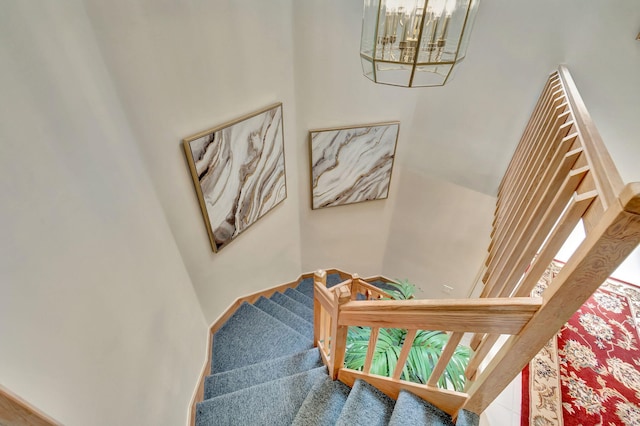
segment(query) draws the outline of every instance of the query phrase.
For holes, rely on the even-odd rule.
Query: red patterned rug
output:
[[[640,287],[612,279],[608,279],[531,362],[523,371],[523,384],[521,417],[523,426],[580,425],[589,426],[640,425]],[[539,295],[562,267],[562,263],[554,262],[536,288]]]

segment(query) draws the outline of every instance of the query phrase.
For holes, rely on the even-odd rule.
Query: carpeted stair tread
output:
[[[473,413],[466,410],[459,410],[456,422],[456,426],[479,426],[480,418],[478,414]]]
[[[238,368],[310,349],[313,347],[312,340],[300,334],[258,308],[244,302],[228,320],[215,334],[213,338],[212,357],[213,361],[211,372],[213,374]]]
[[[454,426],[451,417],[431,404],[423,400],[410,392],[401,390],[395,405],[395,407],[388,425],[391,426],[402,426],[406,425],[419,426]]]
[[[356,380],[338,419],[335,426],[384,426],[388,424],[393,411],[394,401],[372,386],[363,381],[358,379]]]
[[[381,280],[376,280],[369,283],[379,288],[384,291],[394,290],[398,291],[396,290],[398,289],[390,285],[386,282]]]
[[[316,368],[323,365],[319,352],[317,348],[313,348],[306,351],[297,353],[293,355],[272,359],[256,364],[208,376],[205,379],[204,399],[208,399],[228,393],[251,387],[256,385]]]
[[[296,288],[296,290],[302,293],[308,297],[313,298],[313,277],[303,279]],[[344,281],[339,274],[335,273],[336,274],[328,274],[327,279],[327,287],[330,288]]]
[[[327,287],[330,288],[346,280],[336,273],[334,274],[328,274],[327,277]]]
[[[315,426],[334,425],[339,417],[342,409],[349,395],[350,388],[344,384],[338,381],[333,381],[328,375],[323,381],[316,384],[312,389],[303,403],[291,426]]]
[[[253,425],[251,426],[267,425],[271,426],[290,425],[310,390],[316,384],[328,376],[325,366],[314,369],[251,387],[203,401],[197,404],[196,426]]]
[[[313,277],[309,277],[302,280],[301,281],[296,288],[296,290],[302,293],[311,298],[315,297],[314,296],[313,285]]]
[[[305,320],[313,325],[313,310],[307,307],[301,303],[283,294],[284,293],[277,292],[272,295],[270,299],[276,303],[291,311]]]
[[[285,290],[284,294],[289,297],[301,303],[307,307],[313,310],[313,299],[294,289],[290,288],[289,288]]]
[[[303,335],[313,340],[313,325],[294,313],[275,302],[264,297],[260,297],[253,305],[257,307],[281,322]]]
[[[229,425],[284,425],[393,426],[407,425],[454,426],[450,416],[409,392],[401,391],[397,402],[362,380],[356,380],[352,389],[338,381],[331,380],[322,362],[318,349],[313,347],[313,277],[301,281],[297,288],[275,293],[268,299],[262,296],[253,305],[244,302],[213,336],[211,375],[205,378],[204,400],[196,405],[196,426]],[[479,426],[479,417],[475,414],[461,410],[457,418],[456,426]],[[326,285],[330,288],[344,281],[339,274],[328,274]],[[384,281],[377,280],[371,283],[385,290],[391,289]]]

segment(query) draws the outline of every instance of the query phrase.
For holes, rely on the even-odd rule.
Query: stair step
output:
[[[313,325],[294,313],[275,302],[264,297],[260,297],[253,305],[257,307],[296,331],[301,334],[313,340]]]
[[[480,422],[480,418],[478,414],[473,413],[466,410],[459,410],[456,422],[456,426],[478,426]]]
[[[313,277],[309,277],[311,278],[306,278],[301,281],[295,289],[302,293],[311,298],[315,297],[314,296],[313,287]]]
[[[197,404],[196,421],[196,426],[212,426],[237,425],[268,426],[290,425],[310,390],[316,384],[328,376],[325,366],[307,371],[251,387],[203,401]]]
[[[285,290],[284,294],[289,297],[299,302],[308,307],[308,308],[313,310],[313,299],[294,289],[290,288],[289,288]]]
[[[384,281],[380,280],[376,280],[369,283],[379,288],[384,291],[395,290],[397,291],[397,288],[394,287],[389,285],[389,284]]]
[[[272,295],[270,299],[276,303],[291,311],[295,314],[301,317],[309,323],[313,324],[313,310],[307,307],[301,303],[283,294],[284,293],[277,292]]]
[[[402,426],[410,424],[413,426],[454,426],[450,416],[431,404],[423,400],[417,396],[407,391],[401,390],[395,405],[395,407],[388,425],[391,426]]]
[[[317,347],[309,350],[292,355],[278,358],[236,369],[208,376],[205,379],[204,399],[210,399],[224,394],[233,392],[284,377],[293,375],[322,366],[321,358]]]
[[[341,278],[339,274],[335,273],[336,274],[328,274],[327,277],[327,287],[330,288],[344,281],[345,280]]]
[[[378,390],[360,379],[356,380],[337,422],[335,426],[384,426],[388,424],[393,411],[394,401]]]
[[[296,290],[302,293],[308,297],[313,298],[313,277],[303,279],[296,288]],[[329,274],[327,277],[327,287],[330,288],[344,281],[339,274]]]
[[[341,382],[332,380],[330,377],[326,377],[323,381],[316,384],[312,389],[303,403],[291,426],[315,426],[334,425],[339,417],[342,409],[349,395],[350,388]]]
[[[275,293],[268,299],[262,296],[252,305],[244,302],[219,330],[213,336],[212,359],[212,374],[205,379],[204,400],[196,405],[196,426],[231,425],[288,425],[389,426],[413,425],[420,426],[454,426],[450,416],[407,391],[401,391],[396,402],[363,380],[356,380],[352,389],[340,382],[331,380],[322,362],[318,349],[313,347],[313,278],[303,279],[297,288]],[[456,426],[479,426],[479,416],[461,409],[457,418]],[[332,287],[343,281],[338,273],[327,276],[327,286]],[[384,289],[390,289],[382,280],[372,284]]]
[[[258,308],[245,302],[236,311],[222,327],[214,334],[212,350],[212,366],[211,373],[214,374],[254,364],[270,359],[289,355],[313,348],[312,340],[295,331]]]

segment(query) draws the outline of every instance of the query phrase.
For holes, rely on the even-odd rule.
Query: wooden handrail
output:
[[[543,346],[640,242],[640,182],[624,185],[602,141],[566,68],[561,66],[548,80],[499,188],[490,244],[481,281],[486,285],[479,299],[447,300],[379,300],[389,295],[359,279],[357,275],[332,289],[326,289],[326,275],[318,274],[315,285],[316,313],[324,318],[316,339],[332,376],[350,385],[359,377],[395,399],[400,389],[408,389],[452,415],[461,407],[480,414],[512,380]],[[433,330],[452,333],[426,384],[417,384],[399,380],[418,330]],[[405,340],[392,376],[387,378],[370,374],[372,361],[381,327],[406,330]],[[467,385],[465,393],[448,391],[436,387],[463,335],[472,332],[471,347],[476,351],[466,369]],[[527,297],[573,229],[582,219],[587,237],[539,298]],[[362,373],[343,368],[346,335],[349,326],[371,327],[369,343]],[[502,335],[511,335],[483,369],[479,369]],[[364,294],[368,300],[358,301],[356,293]]]
[[[560,66],[558,72],[561,81],[573,114],[577,129],[585,146],[589,162],[595,171],[594,175],[598,192],[601,194],[605,208],[612,204],[623,189],[624,185],[623,181],[595,125],[577,88],[573,79],[566,66]]]
[[[375,386],[392,398],[397,398],[400,389],[406,389],[428,400],[452,415],[466,402],[468,394],[438,388],[437,385],[452,357],[465,331],[513,334],[520,332],[542,304],[542,298],[454,300],[407,300],[399,301],[378,299],[362,301],[352,300],[352,291],[370,290],[368,284],[362,284],[357,275],[330,289],[326,289],[326,272],[320,270],[314,274],[315,342],[331,377],[352,385],[355,378],[360,378]],[[454,330],[442,352],[426,384],[411,383],[401,379],[405,365],[418,330]],[[376,345],[381,327],[408,329],[393,372],[390,378],[381,377],[370,373]],[[344,368],[348,326],[372,327],[362,373]]]
[[[411,329],[452,331],[457,332],[475,332],[509,334],[516,334],[522,329],[542,304],[542,298],[505,298],[488,299],[413,300],[401,301],[351,301],[341,306],[338,318],[338,325],[349,326],[376,327]]]
[[[517,375],[522,369],[554,335],[616,268],[640,243],[640,183],[634,183],[626,186],[616,202],[612,204],[600,222],[565,265],[543,295],[545,302],[521,333],[508,339],[502,348],[468,390],[470,396],[464,408],[480,414]]]
[[[582,220],[587,237],[543,294],[544,304],[522,331],[508,340],[486,368],[467,390],[470,398],[465,407],[476,412],[481,412],[590,295],[638,243],[635,233],[639,232],[637,221],[631,217],[640,214],[639,202],[640,184],[632,184],[624,188],[619,174],[588,112],[566,67],[561,66],[549,79],[500,187],[483,282],[483,297],[528,296],[576,225]],[[478,365],[498,339],[498,334],[478,333],[470,342],[476,352],[467,369],[467,377],[476,377]]]
[[[377,299],[392,299],[391,295],[377,287],[376,287],[361,279],[359,279],[357,275],[354,275],[354,278],[352,278],[353,285],[352,290],[352,299],[356,300],[355,299],[359,293],[364,295],[368,300]]]

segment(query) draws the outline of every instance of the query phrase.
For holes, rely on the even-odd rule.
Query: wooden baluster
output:
[[[350,301],[351,297],[351,291],[346,287],[342,287],[338,289],[337,302],[331,315],[332,322],[331,327],[331,365],[329,372],[333,380],[336,380],[338,375],[339,370],[343,367],[345,355],[348,326],[338,326],[338,319],[340,306]]]
[[[318,296],[314,296],[314,346],[318,347],[317,346],[322,334],[321,331],[322,323],[323,325],[321,311],[322,313],[322,307],[317,297]],[[316,283],[325,287],[326,287],[326,280],[327,276],[326,271],[322,270],[314,271],[314,288]]]
[[[433,370],[427,384],[428,386],[437,387],[437,383],[449,362],[462,338],[464,333],[460,332],[456,332],[451,334],[448,341],[441,354],[436,365]]]
[[[475,351],[482,342],[486,334],[482,333],[476,333],[471,340],[470,344],[469,346]]]
[[[554,335],[604,281],[640,243],[640,182],[627,185],[618,198],[618,202],[611,205],[596,228],[587,236],[546,290],[544,304],[533,316],[522,331],[508,340],[467,391],[469,397],[463,408],[476,413],[481,413],[517,375],[524,367]]]
[[[323,329],[322,333],[323,345],[325,352],[328,356],[330,353],[330,344],[332,325],[332,320],[331,313],[328,311],[323,309],[323,320],[322,324]]]
[[[475,380],[476,375],[479,367],[482,362],[485,359],[499,339],[501,334],[487,334],[477,349],[474,355],[470,360],[465,371],[465,376],[470,380]]]
[[[324,365],[328,367],[330,365],[329,352],[329,335],[330,315],[328,311],[321,306],[320,325],[320,333],[319,338],[316,342],[320,352],[322,359]]]
[[[396,380],[399,380],[403,370],[414,340],[418,330],[408,330],[399,356],[398,362],[394,371],[392,378]]]
[[[378,327],[372,327],[371,329],[370,338],[364,365],[363,372],[369,374],[376,346],[380,328]]]

